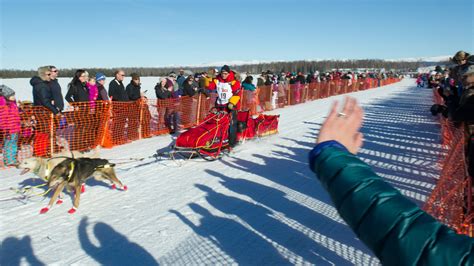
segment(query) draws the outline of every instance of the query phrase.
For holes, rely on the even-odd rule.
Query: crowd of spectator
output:
[[[84,69],[78,69],[67,86],[67,94],[63,96],[61,86],[58,81],[59,69],[54,66],[40,66],[37,75],[31,78],[30,83],[32,87],[33,100],[32,105],[45,107],[53,116],[59,128],[56,135],[69,139],[98,131],[100,125],[96,122],[91,122],[79,127],[74,128],[68,125],[65,114],[86,107],[90,115],[96,115],[96,101],[111,101],[115,103],[110,114],[112,121],[109,130],[123,136],[122,144],[136,138],[134,129],[139,126],[140,120],[132,114],[139,113],[140,104],[146,104],[145,97],[146,90],[142,91],[140,76],[136,73],[130,73],[131,80],[129,84],[124,84],[125,72],[120,69],[115,71],[111,81],[106,85],[107,78],[102,72],[90,74]],[[294,90],[294,103],[300,103],[302,95],[302,89],[309,84],[317,82],[337,81],[346,80],[350,83],[369,78],[380,80],[391,77],[397,77],[397,73],[380,71],[365,71],[361,72],[336,70],[321,72],[317,71],[306,74],[299,72],[275,72],[268,70],[259,75],[241,74],[225,66],[221,69],[210,68],[206,71],[197,73],[181,69],[177,73],[171,72],[165,77],[161,77],[154,88],[156,98],[162,100],[168,99],[165,104],[158,101],[157,106],[158,120],[166,126],[171,133],[183,131],[182,110],[179,106],[179,98],[186,96],[192,97],[200,94],[207,99],[216,93],[214,80],[222,79],[222,74],[230,75],[238,83],[239,89],[232,88],[233,91],[238,91],[240,96],[244,95],[246,108],[256,108],[255,102],[259,102],[257,89],[266,86],[271,86],[273,100],[271,104],[271,108],[277,108],[278,101],[286,106],[286,96],[289,86]],[[18,138],[20,127],[24,134],[29,130],[33,132],[38,119],[49,119],[48,116],[40,117],[33,116],[27,121],[21,121],[21,126],[18,116],[22,109],[16,102],[13,89],[3,86],[0,92],[0,104],[3,108],[0,123],[0,140],[3,145],[4,163],[9,166],[18,163],[16,159]],[[198,102],[194,97],[190,104],[192,109],[196,109]],[[152,117],[147,107],[143,114],[146,118]],[[136,105],[119,104],[122,102],[136,102]],[[190,121],[195,121],[196,114],[191,114]],[[66,108],[65,99],[72,108]],[[259,112],[265,109],[260,107],[254,112]],[[48,132],[43,132],[46,142]],[[143,125],[145,132],[149,125]],[[219,96],[214,97],[219,101]],[[241,103],[237,101],[239,108]]]
[[[418,87],[423,87],[425,83],[428,88],[434,88],[445,103],[442,105],[434,105],[431,110],[434,115],[440,113],[454,122],[465,122],[471,125],[474,121],[474,92],[474,57],[468,53],[463,51],[459,51],[451,59],[452,65],[444,67],[436,66],[435,70],[431,71],[430,73],[420,74],[417,80]]]
[[[451,64],[443,68],[438,66],[432,71],[428,73],[420,74],[417,79],[418,87],[424,87],[425,83],[428,88],[434,89],[438,95],[442,100],[442,104],[434,104],[431,108],[431,112],[434,116],[440,114],[452,122],[452,125],[464,131],[467,141],[465,149],[466,159],[468,171],[470,176],[474,176],[474,56],[464,51],[458,51],[451,59]]]

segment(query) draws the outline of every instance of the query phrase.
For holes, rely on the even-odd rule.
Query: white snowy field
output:
[[[328,196],[308,167],[306,154],[313,147],[318,130],[328,111],[331,102],[344,96],[337,96],[273,111],[281,115],[279,134],[246,142],[237,147],[232,154],[214,162],[195,160],[183,162],[147,160],[118,165],[117,174],[130,187],[127,192],[115,191],[96,181],[90,179],[78,212],[72,215],[66,212],[73,205],[68,196],[62,205],[55,206],[46,214],[40,215],[39,210],[47,204],[48,199],[33,199],[27,202],[6,199],[16,195],[8,189],[23,184],[36,184],[31,173],[21,177],[17,169],[0,170],[0,265],[34,264],[79,265],[143,265],[170,264],[174,265],[219,264],[268,265],[297,264],[340,265],[375,265],[380,263],[356,237],[338,215]],[[363,128],[365,143],[360,156],[391,183],[420,206],[432,190],[438,174],[436,164],[440,151],[438,124],[428,111],[432,101],[431,90],[415,88],[413,79],[406,79],[399,83],[380,88],[351,94],[363,104],[366,119]],[[165,150],[172,140],[172,136],[162,136],[135,142],[109,150],[100,150],[101,157],[111,159],[148,157],[158,149]]]

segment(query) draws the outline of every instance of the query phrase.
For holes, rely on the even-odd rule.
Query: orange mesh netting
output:
[[[447,151],[446,153],[440,156],[439,163],[441,171],[437,184],[423,208],[430,214],[438,220],[452,228],[458,232],[472,236],[473,230],[472,224],[473,220],[471,181],[467,169],[465,149],[466,147],[465,143],[466,133],[462,125],[455,126],[452,122],[443,117],[440,117],[442,144]],[[434,102],[442,105],[443,101],[435,89],[434,94]]]

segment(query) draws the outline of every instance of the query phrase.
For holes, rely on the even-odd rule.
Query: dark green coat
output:
[[[310,162],[323,187],[328,191],[340,215],[352,229],[364,244],[369,247],[380,260],[383,265],[474,265],[474,239],[464,235],[459,235],[436,220],[418,207],[380,177],[374,173],[371,167],[350,153],[334,147],[327,147],[315,158],[310,158]]]

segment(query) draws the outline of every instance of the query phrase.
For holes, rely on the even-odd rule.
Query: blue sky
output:
[[[474,0],[415,0],[411,0],[314,1],[211,1],[95,0],[1,0],[1,54],[0,69],[35,69],[39,66],[52,64],[62,68],[99,67],[145,67],[179,65],[197,65],[214,62],[259,60],[263,61],[286,60],[326,59],[400,58],[451,55],[460,49],[474,52]]]

